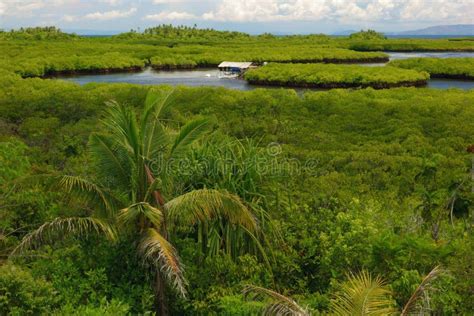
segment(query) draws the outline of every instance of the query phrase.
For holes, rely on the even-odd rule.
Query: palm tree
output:
[[[357,274],[351,274],[346,282],[342,284],[340,290],[331,302],[331,309],[334,315],[340,316],[353,315],[361,316],[366,315],[391,315],[395,314],[394,303],[390,295],[391,292],[384,280],[380,276],[372,277],[368,271],[364,270]]]
[[[418,315],[424,315],[429,314],[429,307],[426,306],[429,301],[429,294],[433,289],[432,282],[445,272],[437,265],[423,279],[401,311],[396,310],[392,297],[392,293],[384,280],[379,276],[374,277],[368,272],[364,270],[357,274],[352,274],[348,275],[348,280],[342,284],[339,291],[331,301],[330,310],[329,315],[346,316],[358,315],[362,316],[371,315],[397,315],[406,316],[415,314]],[[255,300],[260,300],[266,298],[270,300],[263,313],[265,315],[277,315],[308,316],[312,314],[292,299],[274,291],[253,285],[249,285],[244,288],[243,292],[246,297]]]
[[[174,228],[179,225],[198,225],[214,220],[223,220],[252,234],[259,232],[256,218],[240,198],[224,190],[202,189],[185,192],[176,196],[173,174],[166,169],[173,166],[172,162],[183,158],[195,141],[201,137],[206,130],[207,122],[203,119],[190,121],[177,132],[173,132],[165,124],[161,116],[169,105],[168,100],[173,92],[158,92],[150,90],[146,98],[144,108],[139,120],[131,108],[114,102],[109,102],[105,117],[102,122],[104,132],[91,135],[89,144],[90,154],[96,168],[96,175],[92,179],[76,176],[65,176],[55,177],[56,182],[72,196],[79,198],[84,204],[89,216],[83,217],[58,218],[43,225],[26,236],[13,252],[14,255],[45,242],[50,242],[64,235],[87,236],[92,233],[99,233],[113,240],[124,237],[132,237],[138,245],[137,252],[149,266],[153,267],[155,275],[154,289],[156,294],[156,307],[158,315],[167,315],[168,311],[165,293],[165,281],[184,297],[186,293],[186,284],[181,263],[176,250],[170,242]]]

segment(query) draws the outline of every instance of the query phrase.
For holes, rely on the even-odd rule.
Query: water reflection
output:
[[[427,86],[429,88],[444,89],[455,88],[467,90],[472,89],[474,89],[474,81],[465,80],[443,79],[430,79]]]
[[[413,58],[458,58],[467,57],[474,58],[474,52],[386,52],[389,56],[390,60],[402,59]]]
[[[237,80],[225,78],[219,78],[219,71],[215,69],[176,70],[174,71],[156,71],[150,68],[148,68],[143,71],[138,73],[123,73],[105,74],[83,75],[67,77],[62,79],[73,81],[82,85],[90,82],[105,83],[126,83],[151,85],[162,84],[176,85],[199,86],[220,86],[229,88],[245,90],[250,89],[250,86],[243,80]]]
[[[279,87],[257,86],[248,84],[245,80],[239,79],[219,78],[219,71],[214,69],[201,69],[182,71],[155,71],[151,69],[147,69],[142,72],[136,73],[122,73],[72,76],[59,78],[63,80],[73,81],[81,85],[94,82],[97,83],[126,83],[152,85],[166,84],[169,85],[206,86],[222,87],[239,90],[251,90],[257,88],[277,88]],[[449,88],[474,89],[474,81],[439,79],[431,79],[428,84],[429,88],[447,89]],[[298,91],[302,91],[307,89],[294,89]]]

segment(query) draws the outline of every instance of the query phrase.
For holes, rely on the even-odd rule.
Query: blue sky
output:
[[[115,0],[0,0],[0,28],[8,29],[23,26],[34,26],[55,25],[67,30],[92,30],[125,31],[131,29],[143,28],[164,23],[192,25],[196,24],[200,27],[210,27],[256,33],[270,32],[282,34],[301,33],[329,33],[352,29],[373,28],[380,31],[401,31],[442,24],[474,24],[474,0],[141,0],[135,1]]]

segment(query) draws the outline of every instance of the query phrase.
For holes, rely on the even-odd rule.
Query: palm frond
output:
[[[374,278],[365,270],[355,275],[351,274],[346,282],[342,284],[340,290],[331,301],[331,308],[332,314],[342,316],[361,315],[391,315],[395,313],[394,304],[391,296],[391,292],[382,278],[378,276]]]
[[[69,175],[64,176],[60,177],[58,185],[64,190],[69,193],[73,192],[78,195],[84,198],[87,202],[91,201],[95,202],[99,204],[106,210],[109,215],[112,215],[115,211],[118,205],[122,204],[121,203],[120,199],[113,195],[108,189],[99,187],[98,185],[82,177]]]
[[[189,192],[175,198],[164,205],[167,212],[167,216],[172,222],[186,224],[194,224],[198,222],[206,222],[213,219],[222,218],[233,224],[242,226],[252,232],[258,231],[257,221],[252,213],[243,203],[239,197],[228,192],[212,189],[202,189]]]
[[[158,90],[150,89],[147,94],[145,101],[144,110],[141,119],[141,126],[143,126],[151,119],[157,119],[167,108],[167,107],[171,105],[171,102],[168,102],[170,98],[174,93],[175,88],[164,90]]]
[[[175,159],[180,157],[185,154],[190,145],[200,137],[201,137],[206,130],[209,122],[205,119],[198,119],[189,122],[184,126],[181,129],[179,133],[176,137],[173,145],[170,152],[170,158]]]
[[[270,299],[270,303],[266,306],[263,312],[264,315],[271,315],[286,316],[284,315],[293,316],[308,316],[310,315],[309,311],[308,311],[299,305],[292,299],[274,291],[265,288],[252,285],[248,285],[244,287],[243,292],[244,296],[248,299],[255,300],[261,300]]]
[[[130,153],[137,155],[140,150],[139,131],[135,114],[131,108],[113,101],[106,102],[107,106],[106,115],[102,122],[104,126],[109,133],[110,137],[114,139],[114,142],[122,144]]]
[[[126,151],[122,147],[118,146],[108,137],[104,135],[94,134],[90,135],[89,148],[90,152],[97,166],[97,170],[102,181],[107,182],[111,185],[118,186],[122,189],[129,188],[131,175],[130,171],[132,168],[133,163]]]
[[[170,97],[173,93],[174,89],[162,91],[149,90],[146,98],[144,111],[142,115],[140,128],[141,138],[144,147],[143,150],[143,155],[148,158],[156,158],[157,153],[168,145],[169,140],[168,133],[160,121],[160,117],[162,114],[170,104],[168,101]]]
[[[46,222],[34,231],[26,235],[17,247],[13,251],[11,255],[14,256],[22,253],[29,249],[39,246],[46,243],[51,243],[62,238],[63,236],[72,235],[80,237],[82,236],[86,236],[91,233],[95,233],[104,235],[111,240],[116,240],[116,234],[112,227],[105,222],[99,219],[91,217],[71,217],[69,218],[57,218],[50,222]]]
[[[140,218],[146,218],[150,222],[157,227],[160,227],[163,219],[163,215],[162,211],[156,208],[145,202],[139,202],[141,203],[136,203],[129,206],[121,210],[118,215],[118,219],[120,223],[127,224],[132,223]]]
[[[143,150],[143,156],[149,159],[156,159],[159,153],[164,151],[164,149],[168,147],[169,143],[169,137],[168,133],[165,128],[157,118],[151,122],[147,123],[141,130],[142,134]]]
[[[141,241],[139,247],[139,251],[145,261],[149,262],[162,271],[173,286],[183,297],[186,295],[186,281],[183,274],[182,265],[175,249],[156,229],[149,228],[145,236]]]
[[[425,276],[420,284],[416,289],[408,301],[405,305],[401,313],[401,316],[404,316],[417,313],[421,309],[423,309],[423,305],[426,305],[422,302],[420,304],[420,301],[426,300],[429,292],[432,288],[432,282],[445,272],[440,266],[436,266]]]

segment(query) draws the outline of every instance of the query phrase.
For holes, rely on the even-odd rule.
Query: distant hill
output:
[[[417,30],[407,31],[395,33],[397,35],[455,35],[465,35],[474,36],[474,24],[462,24],[458,25],[439,25]]]

